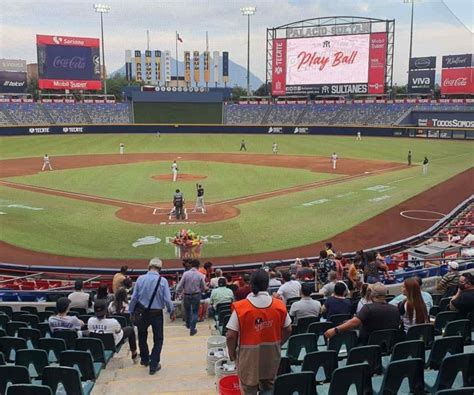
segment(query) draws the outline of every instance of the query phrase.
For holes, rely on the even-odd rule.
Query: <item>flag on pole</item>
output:
[[[180,33],[176,33],[176,39],[181,43],[183,43],[183,41],[179,34]]]

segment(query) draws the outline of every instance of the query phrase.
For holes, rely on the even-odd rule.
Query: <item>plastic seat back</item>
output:
[[[30,379],[27,367],[21,366],[9,365],[0,366],[0,394],[5,394],[8,384],[30,384]]]
[[[60,357],[60,353],[66,350],[66,343],[64,339],[56,338],[40,338],[38,343],[38,348],[46,351],[48,355],[48,360],[53,363],[58,362]]]
[[[14,362],[16,353],[19,350],[28,348],[25,340],[21,338],[8,336],[3,336],[5,337],[0,337],[0,351],[4,354],[6,362]]]
[[[424,361],[425,357],[425,351],[424,342],[421,340],[414,340],[402,342],[395,344],[392,352],[390,362],[412,358],[418,358]]]
[[[11,321],[7,323],[6,331],[8,336],[17,336],[18,329],[23,327],[25,328],[28,326],[27,323],[18,321]]]
[[[387,355],[391,353],[393,348],[398,331],[395,329],[387,329],[385,330],[380,330],[372,332],[369,337],[368,341],[368,345],[378,345],[381,347],[381,351],[383,355]]]
[[[292,395],[296,394],[301,395],[316,395],[316,386],[314,378],[314,374],[310,372],[302,372],[300,373],[294,373],[284,374],[277,377],[275,381],[274,391],[274,395]]]
[[[362,363],[339,368],[334,371],[330,385],[328,395],[335,395],[348,394],[352,385],[356,386],[357,394],[366,394],[371,393],[372,389],[371,381],[370,368],[369,364],[365,363]]]
[[[338,368],[338,362],[337,353],[334,351],[328,350],[330,351],[319,351],[306,354],[304,358],[302,367],[301,371],[312,371],[316,377],[316,381],[321,382],[330,382],[334,370]],[[322,368],[325,376],[324,380],[319,380],[317,375],[320,368]]]
[[[30,350],[18,350],[16,354],[15,360],[15,364],[17,365],[26,367],[29,371],[31,377],[37,379],[41,379],[44,368],[49,365],[48,356],[46,351],[40,349]],[[33,366],[36,373],[32,375],[32,371],[30,369],[30,365]]]
[[[76,331],[70,330],[57,330],[52,333],[52,337],[59,338],[63,339],[66,343],[67,350],[68,349],[73,349],[74,347],[75,341],[78,337],[78,335]]]
[[[330,321],[335,325],[333,326],[337,326],[348,320],[349,320],[353,317],[352,316],[351,314],[335,314],[330,317]]]
[[[22,311],[23,311],[27,312],[31,314],[38,315],[38,311],[36,306],[23,306],[19,309]]]
[[[108,333],[104,334],[96,333],[90,333],[88,337],[100,339],[103,342],[104,350],[112,351],[114,353],[118,352],[117,351],[113,334]]]
[[[319,322],[320,318],[321,317],[306,317],[298,319],[296,329],[296,333],[294,334],[300,334],[307,333],[310,324]]]
[[[435,383],[433,387],[425,387],[432,393],[441,390],[452,388],[457,375],[461,373],[463,382],[462,387],[474,386],[474,353],[464,353],[448,356],[446,356],[442,361]]]
[[[125,317],[117,315],[113,315],[108,318],[112,318],[117,320],[121,326],[123,328],[127,326],[127,322]]]
[[[308,333],[304,334],[292,335],[288,340],[287,356],[290,360],[290,364],[301,364],[304,359],[299,357],[303,351],[305,356],[305,354],[317,351],[316,336],[313,334]]]
[[[52,336],[51,335],[52,333],[48,322],[40,322],[38,325],[38,329],[40,332],[42,337]]]
[[[464,340],[465,345],[471,345],[471,322],[467,319],[463,319],[449,322],[446,326],[444,331],[443,336],[461,336]]]
[[[443,334],[445,329],[445,328],[449,322],[454,321],[460,318],[458,312],[452,311],[445,311],[437,314],[435,320],[434,324],[435,330],[435,334]]]
[[[410,393],[417,394],[424,394],[424,365],[423,360],[419,358],[409,359],[395,361],[390,363],[384,376],[379,394],[395,394],[399,393],[401,385],[405,379],[408,379]]]
[[[28,341],[32,343],[32,348],[38,348],[38,342],[41,337],[41,333],[38,329],[28,328],[19,328],[18,333],[18,337],[22,338],[26,340],[28,345]]]
[[[382,373],[382,362],[381,357],[382,353],[380,345],[367,345],[369,346],[355,347],[350,350],[347,359],[346,366],[351,365],[363,363],[365,362],[369,364],[371,373],[371,375],[378,374]]]
[[[73,367],[77,366],[79,369],[82,382],[90,380],[95,381],[96,377],[94,370],[93,362],[91,354],[87,351],[76,351],[69,350],[61,352],[60,357],[60,365],[63,366]]]
[[[412,326],[408,329],[406,336],[406,341],[419,340],[423,340],[425,348],[431,348],[434,340],[434,325],[426,323],[428,324],[420,324]]]
[[[0,305],[0,312],[2,312],[9,316],[10,320],[11,319],[13,314],[13,310],[11,306],[2,305],[1,307]]]
[[[324,336],[324,333],[329,329],[334,327],[333,323],[329,321],[325,321],[327,322],[319,322],[310,324],[307,330],[307,333],[312,333],[316,335],[317,339],[317,344],[320,345],[327,345],[327,340]]]
[[[39,323],[39,319],[38,315],[32,314],[21,314],[17,319],[17,321],[24,322],[29,326],[32,328],[37,328],[37,327]]]
[[[30,394],[39,395],[53,395],[50,387],[42,385],[30,384],[15,384],[9,386],[7,390],[6,395],[32,395]]]
[[[78,338],[75,343],[75,349],[78,351],[88,351],[91,355],[94,362],[100,362],[105,364],[106,362],[104,351],[104,347],[103,343],[100,339],[83,337],[84,338]]]
[[[44,369],[43,374],[43,384],[49,386],[52,390],[53,394],[55,394],[60,383],[62,384],[67,394],[83,395],[83,391],[80,378],[79,373],[76,369],[68,367],[60,366],[62,367],[55,367],[49,366]]]
[[[334,336],[329,340],[327,348],[328,350],[332,350],[337,352],[340,358],[345,357],[344,353],[339,354],[343,345],[348,352],[357,345],[357,335],[355,331],[348,331],[346,332],[342,332]]]
[[[446,298],[442,298],[439,302],[439,307],[441,312],[446,311],[451,300],[451,297],[444,297]]]
[[[6,330],[7,326],[7,324],[10,320],[10,317],[6,314],[0,314],[0,329],[2,329]]]
[[[460,336],[453,336],[449,337],[437,338],[433,344],[432,349],[427,362],[426,365],[429,368],[437,370],[439,369],[443,360],[448,354],[452,355],[462,353],[463,351],[463,338]]]
[[[470,395],[474,394],[474,386],[472,387],[467,387],[455,389],[451,389],[443,390],[437,392],[436,395]]]
[[[38,312],[38,313],[39,323],[48,322],[49,317],[55,314],[53,313],[55,312],[44,310],[46,311]]]

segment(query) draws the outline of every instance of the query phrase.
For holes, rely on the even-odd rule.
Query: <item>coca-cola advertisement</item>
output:
[[[39,85],[39,89],[76,90],[97,90],[101,89],[101,70],[99,46],[99,40],[94,38],[37,35],[37,42]]]
[[[442,68],[463,68],[470,67],[474,66],[472,63],[472,54],[462,54],[458,55],[451,55],[443,56],[442,59]]]
[[[441,82],[441,94],[474,94],[474,68],[470,67],[468,68],[462,68],[442,69]]]

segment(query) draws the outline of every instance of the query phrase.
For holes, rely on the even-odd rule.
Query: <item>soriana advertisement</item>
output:
[[[441,82],[441,94],[474,94],[474,68],[470,67],[468,68],[458,68],[442,69]]]

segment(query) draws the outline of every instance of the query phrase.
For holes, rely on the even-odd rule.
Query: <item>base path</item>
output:
[[[409,237],[430,227],[433,222],[416,220],[404,217],[400,213],[409,210],[425,210],[446,214],[473,193],[472,182],[474,175],[472,168],[354,227],[331,238],[337,249],[346,252],[373,247]],[[329,172],[330,164],[328,158],[242,154],[129,154],[125,155],[110,155],[74,156],[51,158],[54,168],[65,169],[161,160],[172,160],[179,155],[181,160],[200,160],[298,168],[321,172]],[[4,262],[33,265],[75,266],[94,267],[119,267],[125,263],[131,268],[145,268],[148,260],[114,259],[101,259],[61,256],[33,251],[0,242],[0,260]],[[303,187],[314,188],[354,178],[368,176],[372,173],[383,172],[406,167],[396,163],[347,159],[339,161],[336,173],[343,175],[339,178],[317,182]],[[318,255],[325,241],[320,241],[305,246],[259,254],[208,258],[218,265],[229,265]],[[100,202],[92,196],[72,194],[54,190],[43,189],[36,192],[56,194],[76,199],[89,200],[121,207],[116,214],[119,218],[135,222],[143,222],[143,217],[137,220],[145,212],[150,213],[151,205],[108,199]],[[18,176],[37,173],[42,160],[28,158],[1,161],[0,177]],[[249,200],[269,197],[274,194],[291,193],[291,187],[287,190],[274,191],[267,194],[239,198],[224,202],[215,203],[213,209],[219,213],[214,221],[238,215],[238,210],[231,204],[239,204]],[[181,267],[181,260],[171,259],[164,262],[165,268]],[[1,185],[24,189],[30,189],[23,184],[17,185],[6,181],[0,181]],[[154,218],[149,213],[146,218]],[[153,221],[158,221],[157,215]]]

